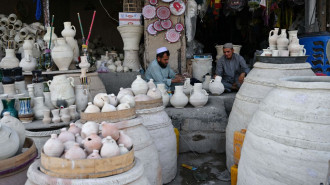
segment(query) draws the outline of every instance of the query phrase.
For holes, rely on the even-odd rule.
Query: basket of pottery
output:
[[[41,161],[40,170],[47,175],[59,178],[79,179],[96,178],[105,177],[122,173],[130,170],[135,165],[134,151],[131,138],[122,131],[119,131],[116,127],[109,123],[102,123],[102,131],[99,130],[99,123],[88,121],[80,128],[72,122],[69,129],[64,128],[59,135],[53,134],[49,140],[45,144],[41,153]]]

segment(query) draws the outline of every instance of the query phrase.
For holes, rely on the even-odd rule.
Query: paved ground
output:
[[[225,158],[226,158],[225,154],[221,154],[211,153],[201,154],[191,152],[187,153],[183,153],[179,155],[178,164],[178,170],[176,178],[171,182],[166,185],[230,185],[230,182],[226,182],[220,181],[217,177],[225,168]],[[183,164],[187,164],[199,168],[195,171],[190,170],[180,166]]]

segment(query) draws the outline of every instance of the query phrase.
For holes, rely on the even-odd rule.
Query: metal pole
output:
[[[315,17],[316,11],[315,7],[316,3],[316,0],[305,0],[305,32],[308,33],[313,31],[313,26],[311,26],[315,24]]]

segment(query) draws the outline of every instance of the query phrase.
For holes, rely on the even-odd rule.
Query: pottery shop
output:
[[[0,146],[0,185],[55,185],[62,184],[91,185],[117,184],[128,185],[173,185],[190,184],[247,185],[270,184],[282,185],[301,184],[330,184],[330,128],[328,99],[330,101],[330,33],[330,3],[326,0],[113,0],[37,0],[33,1],[5,0],[0,8]]]

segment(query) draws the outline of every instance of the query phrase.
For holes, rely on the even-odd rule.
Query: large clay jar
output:
[[[134,150],[134,155],[142,161],[144,168],[144,174],[152,185],[159,185],[163,184],[162,179],[161,167],[159,161],[159,155],[154,141],[150,134],[146,128],[143,124],[143,119],[140,117],[133,119],[119,122],[115,123],[107,123],[108,126],[110,124],[115,126],[119,129],[125,132],[125,134],[129,136],[133,142]]]
[[[274,30],[271,30],[269,33],[269,43],[270,49],[274,49],[274,51],[277,47],[277,43],[278,35],[279,28],[274,28]]]
[[[209,90],[212,94],[217,95],[221,95],[224,91],[224,86],[221,82],[222,78],[221,76],[216,76],[215,79],[212,79],[209,84]]]
[[[6,55],[4,58],[3,57],[0,63],[0,68],[7,69],[18,67],[19,67],[19,60],[16,58],[15,51],[14,49],[5,49]]]
[[[208,99],[208,93],[203,89],[202,88],[202,83],[195,83],[192,90],[191,95],[189,99],[190,104],[197,108],[202,107],[207,103]]]
[[[21,150],[25,141],[26,136],[25,135],[25,128],[21,121],[20,121],[16,118],[11,116],[9,112],[5,112],[4,115],[4,117],[0,120],[0,124],[11,128],[15,130],[17,133],[19,137],[19,148],[18,152],[21,152]]]
[[[226,130],[226,143],[227,169],[230,169],[234,163],[233,158],[233,140],[234,132],[242,129],[246,129],[260,103],[267,94],[273,89],[279,78],[291,76],[313,76],[315,75],[311,68],[310,63],[285,64],[263,63],[257,62],[244,80],[244,82],[240,88],[237,94],[233,105],[232,110],[229,116],[228,124]]]
[[[142,75],[137,75],[136,81],[135,79],[131,85],[131,88],[134,94],[135,95],[142,94],[146,94],[148,90],[148,86],[147,82],[142,79],[141,76]]]
[[[88,105],[84,112],[87,113],[97,113],[101,111],[99,107],[95,105],[94,105],[90,102],[88,102]]]
[[[165,84],[157,84],[157,87],[160,91],[162,95],[163,106],[166,107],[168,105],[170,98],[168,93],[167,92],[166,87],[165,89]]]
[[[11,157],[15,155],[17,152],[18,151],[20,142],[19,141],[19,137],[16,131],[15,130],[0,123],[0,144],[1,148],[0,153],[0,160],[6,159]]]
[[[275,88],[269,92],[260,104],[249,125],[244,142],[238,169],[238,184],[245,185],[252,185],[271,184],[294,184],[307,185],[324,183],[328,176],[330,149],[330,141],[329,137],[330,129],[330,124],[329,120],[330,112],[330,106],[323,101],[330,99],[330,77],[289,77],[280,80]]]
[[[280,50],[287,50],[288,48],[289,40],[287,38],[286,29],[281,29],[281,33],[278,38],[277,41],[277,49]]]
[[[189,101],[187,96],[183,93],[183,86],[175,86],[175,91],[173,95],[170,99],[170,101],[171,105],[175,107],[176,108],[183,108],[187,105],[188,101]]]
[[[43,38],[43,39],[47,44],[47,49],[49,46],[50,39],[51,39],[51,48],[49,49],[53,49],[54,47],[54,43],[57,39],[57,35],[54,33],[55,27],[52,27],[52,33],[52,37],[50,38],[51,28],[51,27],[47,27],[47,31]]]
[[[47,140],[43,147],[43,150],[45,154],[51,157],[60,157],[64,150],[64,144],[58,139],[56,134],[51,134],[51,138]]]
[[[94,151],[92,150],[100,150],[102,146],[102,141],[101,137],[99,137],[96,133],[95,135],[94,133],[90,135],[83,140],[82,143],[88,154],[90,154]]]
[[[54,61],[54,62],[61,72],[62,71],[66,71],[70,65],[73,58],[73,51],[71,47],[67,44],[64,38],[58,38],[57,41],[56,45],[52,50],[51,52],[52,58]]]
[[[102,140],[103,145],[101,149],[100,153],[102,157],[103,158],[107,158],[115,156],[120,155],[119,147],[118,146],[115,140],[112,139],[111,136],[108,136]]]
[[[171,119],[165,111],[163,106],[158,107],[156,106],[149,109],[137,109],[136,111],[139,116],[143,119],[143,125],[148,129],[151,136],[157,148],[159,156],[160,163],[162,168],[162,179],[164,184],[168,183],[174,179],[176,175],[177,167],[177,148],[176,137],[172,123]],[[186,102],[188,102],[188,98],[186,98]],[[183,92],[180,93],[185,96]],[[176,93],[178,92],[176,88]]]
[[[42,97],[36,97],[33,99],[34,103],[33,110],[35,118],[39,120],[42,120],[44,116],[44,110],[50,110],[49,108],[44,105],[44,98]]]
[[[68,78],[64,75],[57,75],[59,76],[54,76],[52,81],[48,81],[48,85],[51,93],[51,99],[52,103],[55,107],[59,108],[57,105],[57,100],[64,100],[67,102],[68,106],[73,105],[75,101],[75,96],[73,86],[74,88],[74,80],[72,77],[68,77]]]
[[[139,44],[141,37],[143,34],[143,26],[139,25],[122,25],[117,27],[117,28],[120,33],[124,43],[124,47],[123,49],[125,53],[125,57],[124,59],[123,66],[127,66],[128,67],[134,71],[139,71],[140,67],[140,63],[138,55],[139,48]]]
[[[120,135],[118,140],[118,144],[123,144],[126,148],[131,149],[133,145],[132,139],[121,130],[120,132],[119,130]]]

